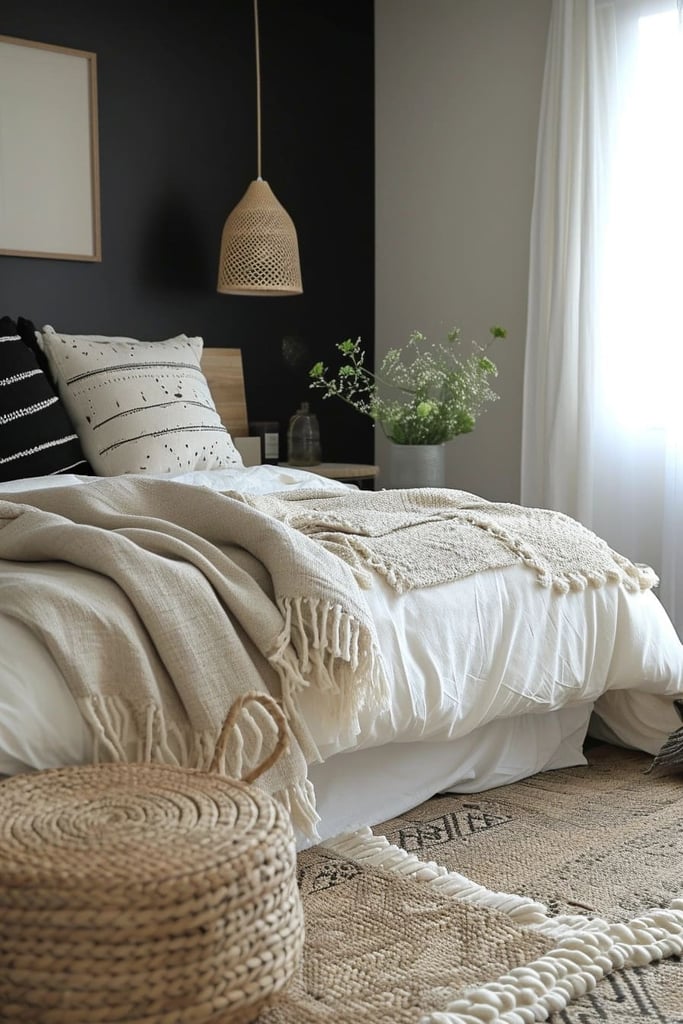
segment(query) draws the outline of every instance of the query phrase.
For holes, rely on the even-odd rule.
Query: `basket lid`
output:
[[[244,783],[200,771],[156,764],[100,764],[59,769],[13,777],[0,785],[0,891],[22,887],[82,889],[84,899],[91,887],[101,888],[104,868],[108,889],[145,887],[162,875],[169,880],[191,875],[208,875],[241,857],[277,830],[291,832],[290,820],[278,803],[262,791]]]
[[[288,813],[271,795],[249,784],[278,759],[287,744],[286,720],[282,711],[270,696],[251,692],[237,699],[226,716],[209,771],[156,763],[108,763],[65,767],[14,776],[0,784],[0,903],[14,900],[10,893],[31,888],[55,892],[80,890],[80,899],[120,899],[121,892],[143,890],[153,882],[203,876],[209,885],[213,871],[236,865],[245,854],[279,834],[286,844],[295,842]],[[255,701],[269,709],[278,727],[278,740],[273,751],[241,781],[218,774],[218,766],[237,716],[248,701]]]

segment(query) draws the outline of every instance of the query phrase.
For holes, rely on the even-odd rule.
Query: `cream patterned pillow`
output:
[[[95,473],[104,477],[128,473],[178,473],[199,469],[212,469],[242,466],[242,460],[218,414],[200,366],[203,339],[184,335],[162,341],[146,342],[128,338],[63,334],[46,325],[41,331],[39,341],[60,394],[78,434],[85,453]]]

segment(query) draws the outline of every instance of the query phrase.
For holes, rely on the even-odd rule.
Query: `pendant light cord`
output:
[[[258,0],[254,0],[253,6],[254,10],[256,73],[256,90],[257,112],[257,176],[259,181],[262,177],[261,154],[261,96],[260,73],[260,57],[259,34],[258,9]]]
[[[269,185],[262,177],[260,45],[259,32],[258,0],[253,0],[256,84],[257,142],[257,180],[252,180],[242,198],[228,216],[222,231],[217,286],[217,291],[223,294],[273,296],[302,294],[302,287],[297,235],[292,219],[273,194]]]

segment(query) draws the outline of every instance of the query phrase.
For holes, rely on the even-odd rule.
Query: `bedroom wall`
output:
[[[530,221],[536,140],[550,0],[375,0],[376,148],[376,359],[389,347],[404,343],[414,327],[437,339],[456,323],[466,338],[488,339],[488,327],[497,323],[507,326],[508,338],[491,352],[500,372],[494,387],[501,397],[481,417],[473,432],[448,444],[447,484],[497,500],[520,500],[521,421]],[[378,430],[375,447],[378,463],[386,465],[387,443]]]
[[[260,0],[263,175],[294,220],[299,236],[304,295],[273,299],[221,296],[215,290],[220,237],[224,220],[256,174],[256,102],[252,0],[234,0],[218,6],[205,0],[95,3],[90,0],[4,0],[0,6],[0,34],[92,51],[97,53],[103,260],[96,263],[0,256],[0,315],[24,316],[66,332],[120,334],[155,340],[182,332],[203,337],[208,346],[228,345],[242,348],[250,419],[277,419],[283,429],[303,397],[319,414],[325,460],[372,461],[372,431],[366,422],[341,404],[323,403],[308,387],[308,368],[344,338],[360,332],[371,341],[374,327],[373,9],[372,0],[287,0]],[[50,161],[36,137],[35,159]],[[0,128],[0,147],[12,146]]]

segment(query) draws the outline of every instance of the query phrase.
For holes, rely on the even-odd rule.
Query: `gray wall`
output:
[[[508,328],[508,338],[491,352],[500,372],[494,386],[501,398],[481,416],[473,432],[449,443],[447,453],[447,484],[496,500],[519,501],[520,486],[521,421],[530,221],[538,118],[551,0],[375,0],[375,138],[376,142],[375,225],[376,236],[375,327],[376,360],[389,347],[404,343],[413,327],[436,339],[457,323],[466,338],[488,339],[488,328],[496,322]],[[386,467],[388,446],[378,427],[375,445],[377,462]]]

